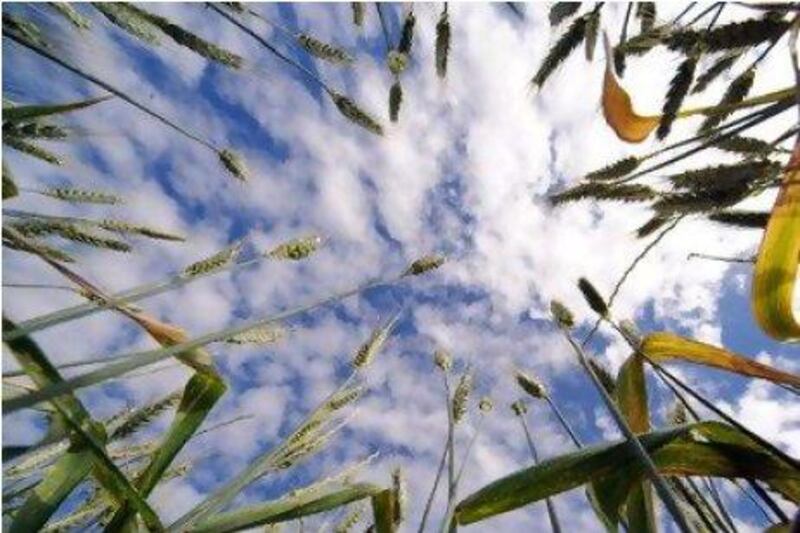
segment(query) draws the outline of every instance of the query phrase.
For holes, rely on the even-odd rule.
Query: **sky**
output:
[[[478,423],[477,397],[491,396],[496,410],[485,416],[460,490],[463,495],[531,463],[523,435],[508,406],[521,395],[512,378],[515,368],[539,376],[585,443],[595,443],[619,437],[564,339],[549,320],[548,305],[554,297],[573,309],[583,335],[594,319],[575,282],[584,275],[605,295],[648,241],[635,238],[635,230],[651,216],[643,205],[581,203],[552,207],[546,198],[617,158],[653,151],[658,141],[624,145],[605,124],[599,106],[604,60],[600,47],[590,63],[578,49],[539,91],[528,82],[565,25],[552,30],[547,19],[548,3],[526,5],[520,18],[502,4],[451,4],[452,43],[446,80],[436,77],[433,42],[441,4],[413,4],[417,20],[410,65],[402,75],[404,98],[398,123],[389,122],[387,100],[392,78],[384,61],[385,45],[375,9],[368,5],[363,29],[353,26],[349,4],[255,4],[252,9],[281,26],[342,45],[357,59],[350,68],[309,60],[270,26],[252,17],[246,24],[377,117],[386,131],[379,138],[345,120],[321,90],[202,4],[149,4],[147,8],[244,57],[240,72],[210,63],[165,38],[157,48],[132,39],[84,4],[78,9],[92,20],[92,29],[78,33],[41,6],[4,5],[5,10],[27,13],[49,30],[59,53],[219,146],[231,147],[244,156],[251,174],[246,184],[230,178],[213,154],[116,98],[63,119],[77,135],[50,147],[68,159],[60,169],[4,148],[3,156],[25,188],[71,185],[112,191],[127,200],[123,206],[73,206],[25,192],[6,207],[73,216],[120,217],[186,235],[184,244],[136,240],[131,254],[76,248],[76,271],[111,292],[162,279],[242,238],[246,257],[298,236],[321,235],[326,244],[305,262],[264,261],[252,268],[211,277],[138,303],[145,311],[198,335],[319,299],[370,280],[393,278],[421,254],[442,253],[449,259],[439,270],[396,286],[377,288],[290,320],[288,336],[276,345],[253,347],[214,345],[209,348],[230,389],[209,417],[209,425],[247,414],[250,418],[192,440],[180,457],[196,461],[190,475],[163,484],[150,499],[167,521],[178,517],[276,443],[346,378],[352,356],[376,326],[401,310],[398,327],[368,371],[369,389],[345,427],[322,453],[283,474],[262,479],[240,496],[235,505],[272,498],[380,451],[363,476],[386,484],[393,467],[402,467],[409,482],[409,530],[416,529],[447,434],[442,382],[431,357],[438,347],[453,354],[457,373],[471,367],[477,380],[470,411],[456,432],[459,458]],[[770,341],[755,326],[749,308],[750,265],[686,259],[690,252],[743,257],[754,255],[761,234],[688,218],[666,237],[631,274],[614,305],[615,317],[634,319],[641,331],[668,330],[726,347],[787,371],[800,370],[793,348]],[[800,405],[771,384],[675,364],[672,369],[753,430],[795,455],[800,454]],[[122,316],[101,313],[42,331],[34,336],[55,363],[153,348],[154,342]],[[61,102],[102,94],[101,90],[4,39],[3,97],[26,102]],[[182,387],[190,372],[171,362],[162,371],[83,390],[79,394],[95,417],[107,417],[130,404],[141,405]],[[623,81],[642,113],[657,112],[680,58],[662,49],[630,60]],[[81,302],[67,291],[8,289],[4,289],[3,314],[19,321]],[[540,456],[551,457],[572,449],[571,442],[544,405],[530,403],[528,419]],[[3,283],[65,283],[35,258],[4,250]],[[598,531],[599,526],[579,489],[554,498],[565,530]],[[785,39],[758,70],[752,95],[783,87],[792,81]],[[512,530],[547,524],[544,504],[538,503],[467,528],[471,531]],[[30,443],[43,433],[42,419],[27,412],[4,417],[3,445]],[[590,346],[591,354],[615,371],[630,352],[615,332],[602,328]],[[728,483],[722,495],[737,511],[740,531],[761,531],[765,521]],[[660,384],[649,380],[654,421],[662,425],[672,400]],[[388,34],[396,42],[408,4],[385,4]],[[609,3],[602,10],[602,28],[617,36],[625,5]],[[690,104],[713,104],[732,78],[724,76]],[[791,118],[783,117],[761,126],[756,135],[767,140],[782,132]],[[699,167],[731,157],[710,150],[677,168]],[[438,529],[446,503],[440,490],[428,527]],[[774,199],[774,189],[748,201],[747,207],[768,209]],[[700,122],[690,119],[674,125],[674,139],[694,131]],[[684,4],[659,5],[659,20],[671,20]],[[152,438],[170,422],[167,415],[139,438]],[[745,8],[729,5],[719,21],[741,16]],[[336,514],[306,521],[316,527],[336,521]],[[4,351],[3,369],[17,368]]]

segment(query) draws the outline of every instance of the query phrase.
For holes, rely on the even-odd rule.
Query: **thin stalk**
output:
[[[583,444],[574,431],[557,406],[552,400],[549,395],[545,395],[544,397],[550,407],[552,411],[556,416],[565,430],[566,431],[577,448],[579,449],[583,448]]]
[[[202,335],[167,348],[125,353],[107,357],[105,361],[116,361],[97,370],[67,379],[44,389],[3,401],[3,409],[6,414],[49,400],[90,385],[125,374],[131,371],[177,355],[183,352],[197,348],[261,327],[277,323],[292,317],[297,316],[376,287],[400,283],[405,279],[405,273],[382,280],[371,281],[353,288],[342,291],[313,302],[272,315],[249,321],[242,324]]]
[[[634,6],[634,2],[629,2],[625,14],[623,23],[620,34],[619,43],[620,46],[626,42],[627,36],[628,27],[632,10]]]
[[[31,289],[63,290],[75,293],[79,293],[79,291],[72,287],[60,285],[52,284],[36,284],[14,283],[5,283],[1,286],[4,288]],[[4,374],[4,376],[8,377],[8,374]]]
[[[777,517],[780,523],[790,523],[791,519],[765,490],[754,480],[748,479],[747,481],[753,490],[770,508]]]
[[[665,377],[684,392],[688,394],[702,405],[730,424],[738,429],[753,440],[796,469],[800,469],[800,461],[790,456],[782,450],[764,439],[743,425],[735,419],[717,407],[702,395],[696,392],[664,367],[652,359],[635,344],[621,329],[617,323],[609,318],[606,318],[607,322],[627,341],[630,347],[653,367],[657,374],[664,380]],[[688,405],[684,397],[682,400],[684,405]]]
[[[644,258],[668,233],[674,229],[683,218],[683,216],[680,216],[664,229],[642,250],[630,264],[617,282],[608,300],[607,306],[611,307],[622,286],[625,282],[631,273]],[[602,321],[602,317],[598,317],[593,326],[582,342],[580,346],[585,347],[594,335]]]
[[[471,438],[464,455],[454,483],[454,491],[448,502],[447,508],[440,532],[444,533],[451,530],[455,526],[452,522],[456,505],[457,489],[470,457],[473,446],[479,436],[485,414],[481,414],[475,432]]]
[[[296,430],[288,436],[273,450],[264,454],[258,458],[233,479],[226,483],[203,501],[182,516],[167,528],[169,532],[184,531],[203,520],[216,511],[227,505],[248,486],[271,471],[275,467],[274,463],[288,447],[292,446],[292,437],[308,423],[323,414],[330,400],[340,392],[346,389],[358,374],[354,372],[338,387],[329,395],[298,425]]]
[[[721,521],[716,520],[714,511],[702,495],[693,484],[688,485],[683,480],[677,477],[669,477],[669,482],[676,492],[695,512],[709,533],[719,531],[722,533],[731,533]]]
[[[676,388],[673,384],[660,374],[656,373],[657,376],[662,383],[667,386],[676,398],[685,408],[690,417],[695,421],[701,421],[702,419],[686,398],[681,391]],[[770,508],[777,507],[777,505],[766,492],[762,492],[764,501]],[[751,499],[755,501],[753,497],[733,479],[735,485]],[[751,479],[747,481],[752,485],[754,483]],[[763,508],[759,507],[763,512]],[[771,520],[769,516],[767,520]],[[624,336],[627,341],[627,336]]]
[[[726,257],[693,252],[687,255],[687,260],[695,259],[695,258],[715,261],[719,261],[731,263],[744,263],[746,264],[755,263],[756,257],[743,258],[731,257]]]
[[[191,276],[183,274],[177,274],[165,280],[139,286],[110,295],[108,303],[84,303],[40,316],[26,321],[20,322],[19,329],[9,332],[3,332],[3,341],[10,341],[28,334],[57,325],[64,322],[78,319],[105,310],[113,310],[114,306],[120,306],[136,302],[145,298],[182,287],[205,277],[228,271],[234,271],[254,265],[268,258],[264,255],[258,255],[257,257]]]
[[[718,2],[719,5],[716,12],[712,18],[709,24],[706,29],[706,31],[710,31],[714,26],[718,20],[726,6],[726,2]]]
[[[678,24],[681,19],[690,11],[694,8],[697,3],[698,2],[690,2],[684,10],[682,11],[672,20],[671,25],[674,25]]]
[[[732,518],[729,513],[712,478],[703,478],[720,513],[726,524],[730,529],[731,531],[736,532],[737,530]]]
[[[527,442],[532,458],[534,466],[538,464],[538,454],[530,433],[527,423],[523,414],[518,415],[525,434]],[[561,528],[555,507],[551,499],[548,496],[545,501],[549,519],[553,533],[561,533]]]
[[[654,462],[642,445],[639,439],[631,429],[624,416],[619,410],[614,401],[607,392],[592,368],[588,363],[586,356],[582,348],[572,337],[567,329],[559,327],[577,356],[580,364],[589,376],[593,384],[599,393],[616,424],[628,442],[637,459],[644,468],[666,508],[672,517],[679,530],[685,533],[692,533],[688,523],[664,478],[660,475]]]
[[[745,121],[739,126],[723,133],[715,135],[698,135],[696,140],[703,138],[707,138],[708,140],[689,150],[646,169],[637,172],[621,180],[614,182],[615,184],[628,182],[687,158],[707,148],[712,146],[722,140],[732,137],[761,123],[768,119],[773,117],[792,107],[793,103],[785,101],[780,101],[763,110],[752,114],[750,119]]]
[[[272,45],[248,27],[212,3],[206,3],[208,7],[233,24],[258,42],[277,57],[300,72],[313,82],[317,84],[330,94],[335,93],[324,81],[311,71],[294,60],[290,58],[278,50]]]
[[[740,484],[738,480],[731,480],[734,484],[751,502],[759,511],[765,519],[767,523],[775,526],[778,522],[773,519],[759,501],[749,492]]]
[[[376,2],[375,5],[385,42],[387,53],[391,50],[390,40],[385,21],[381,8],[381,4],[378,2]]]
[[[711,138],[718,139],[715,135],[720,135],[723,131],[742,124],[752,119],[765,114],[778,106],[781,102],[777,102],[766,108],[756,110],[730,121],[720,125],[708,132],[700,133],[688,138],[657,149],[639,158],[643,161],[649,160],[670,151],[693,143],[700,140]],[[719,106],[708,106],[705,107],[687,110],[687,116],[694,114],[701,114],[717,108]],[[779,92],[781,94],[786,93],[787,89]]]
[[[722,2],[715,2],[705,9],[699,14],[692,19],[691,21],[686,24],[686,26],[691,26],[697,22],[714,9],[718,9]]]
[[[423,533],[427,520],[429,514],[431,510],[434,498],[443,473],[449,449],[449,437],[445,442],[445,443],[433,485],[429,494],[418,530],[418,533]]]
[[[447,441],[448,451],[448,502],[454,498],[455,482],[454,440],[455,427],[454,426],[454,419],[452,409],[452,400],[448,375],[444,374],[444,384],[446,395],[446,407],[448,415],[448,437]]]
[[[2,37],[7,37],[22,46],[45,58],[67,70],[113,94],[129,104],[159,121],[186,137],[217,153],[219,149],[210,142],[189,131],[162,115],[152,110],[142,103],[113,86],[76,66],[69,63],[36,44],[32,43],[9,32],[5,32]]]

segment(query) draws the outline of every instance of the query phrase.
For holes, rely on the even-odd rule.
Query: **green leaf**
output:
[[[151,461],[143,472],[135,480],[134,485],[143,497],[147,497],[157,484],[176,456],[194,434],[217,402],[225,392],[227,388],[224,382],[216,373],[208,372],[196,372],[186,385],[176,416],[171,425],[159,448],[153,453]],[[125,505],[116,512],[109,525],[112,530],[130,520],[133,514],[130,506]]]
[[[800,497],[800,473],[766,452],[755,450],[748,446],[711,442],[672,442],[653,453],[652,456],[660,471],[666,475],[687,476],[708,476],[730,478],[746,478],[759,479],[768,483],[772,489],[782,494],[789,500],[797,502]],[[633,463],[620,465],[611,476],[595,483],[597,492],[603,495],[605,508],[620,507],[624,501],[627,491],[645,475],[639,466]]]
[[[646,384],[643,363],[643,359],[640,355],[634,354],[623,365],[619,371],[615,389],[616,401],[633,432],[638,434],[647,433],[650,429],[650,422]],[[657,531],[652,496],[652,489],[648,481],[643,480],[634,487],[629,492],[625,508],[629,530],[646,532]],[[602,505],[615,524],[618,520],[617,509],[612,506]],[[598,498],[605,499],[601,492]]]
[[[374,519],[375,533],[394,533],[396,529],[394,521],[394,511],[395,499],[393,490],[387,489],[372,496],[372,504]]]
[[[33,119],[56,114],[61,114],[88,107],[105,101],[114,97],[111,95],[105,96],[67,103],[61,104],[39,105],[30,105],[7,107],[3,107],[3,120],[7,122],[16,122]]]
[[[77,445],[69,448],[66,452],[45,474],[42,482],[38,484],[17,512],[9,529],[10,533],[27,533],[41,529],[75,487],[85,479],[90,471],[93,459],[92,452],[84,446]]]
[[[158,517],[104,451],[106,434],[102,426],[92,420],[85,408],[72,394],[66,394],[52,400],[53,405],[57,408],[63,420],[74,432],[76,445],[90,453],[90,455],[79,454],[87,463],[76,466],[77,456],[71,464],[76,471],[80,472],[93,466],[94,475],[103,487],[120,503],[129,502],[139,511],[148,527],[157,529],[161,527]],[[35,342],[26,335],[5,343],[32,380],[40,387],[57,386],[63,382],[61,376]],[[44,524],[57,507],[56,497],[63,499],[82,478],[76,480],[73,474],[65,470],[56,470],[51,474],[60,476],[44,487],[55,486],[57,490],[53,495],[45,494],[52,499],[44,506],[32,501],[30,506],[38,515],[27,519],[36,522],[44,519]],[[7,331],[15,329],[15,323],[3,317],[3,329]],[[39,498],[38,492],[34,491],[30,498]]]
[[[594,446],[544,461],[537,466],[524,469],[493,482],[464,499],[456,508],[456,520],[463,525],[474,523],[582,485],[591,481],[595,484],[595,493],[603,498],[602,507],[607,510],[627,498],[630,488],[642,479],[644,475],[634,453],[626,440],[609,444]],[[763,450],[754,442],[730,426],[716,422],[703,422],[649,433],[640,437],[641,442],[661,472],[666,475],[684,476],[689,475],[754,478],[763,480],[792,501],[800,500],[800,473],[790,465]],[[701,442],[690,439],[691,435],[700,435],[710,442]]]
[[[188,530],[197,533],[220,533],[239,530],[260,525],[277,523],[296,519],[344,506],[352,502],[376,495],[383,490],[376,485],[361,483],[320,493],[316,491],[304,492],[297,496],[289,497],[275,501],[243,507],[234,511],[218,514],[201,523],[195,528]]]

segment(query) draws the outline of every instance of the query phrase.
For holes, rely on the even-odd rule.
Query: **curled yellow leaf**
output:
[[[800,387],[800,376],[784,372],[734,353],[728,350],[666,332],[655,332],[646,336],[640,349],[643,353],[656,362],[678,359],[693,363],[725,370],[749,377],[761,378],[777,383],[781,383]]]
[[[760,245],[754,271],[751,300],[756,321],[765,333],[776,339],[796,342],[800,340],[800,324],[792,309],[792,298],[798,275],[798,262],[800,258],[800,140],[798,140],[784,175],[781,186]]]
[[[614,131],[619,138],[627,142],[636,143],[643,142],[658,125],[660,121],[660,116],[643,116],[636,113],[633,108],[631,97],[618,81],[613,69],[613,56],[608,38],[605,34],[604,41],[606,53],[606,66],[603,85],[602,100],[602,107],[604,116],[607,123]]]

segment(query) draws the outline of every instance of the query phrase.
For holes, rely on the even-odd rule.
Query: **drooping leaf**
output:
[[[762,330],[772,338],[796,342],[800,339],[800,322],[794,313],[792,299],[798,276],[798,263],[800,256],[800,142],[797,142],[786,170],[765,231],[760,245],[753,276],[751,301],[755,317]]]
[[[643,474],[626,440],[594,446],[546,460],[535,466],[524,469],[499,479],[480,489],[460,502],[456,510],[456,521],[463,525],[471,524],[591,482],[595,484],[596,493],[608,513],[627,498],[631,486],[642,479]],[[663,475],[738,477],[764,480],[790,500],[800,501],[800,472],[761,449],[732,427],[716,422],[704,422],[653,432],[641,436],[640,440]]]
[[[604,77],[602,96],[602,108],[606,122],[621,140],[632,143],[638,143],[644,141],[660,123],[660,116],[646,116],[640,115],[634,111],[631,97],[619,83],[613,70],[613,56],[607,36],[604,36],[606,55],[606,67]]]
[[[665,332],[655,332],[647,335],[639,349],[650,358],[657,362],[664,362],[677,359],[696,364],[712,367],[750,377],[765,379],[773,382],[796,386],[800,386],[800,376],[781,371],[769,366],[734,353],[728,350]]]

